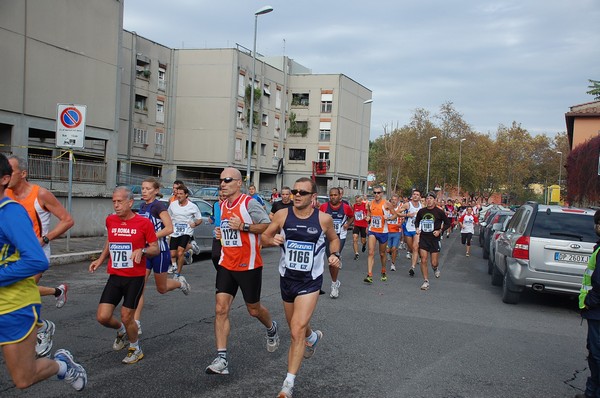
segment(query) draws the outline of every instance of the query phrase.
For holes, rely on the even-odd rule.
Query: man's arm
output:
[[[46,209],[56,217],[57,217],[59,221],[54,228],[45,235],[50,241],[57,238],[68,230],[74,225],[74,221],[71,216],[50,191],[42,187],[39,189],[38,198],[42,207]],[[43,241],[39,240],[41,244]]]
[[[264,231],[261,236],[261,244],[265,247],[274,246],[278,246],[284,243],[283,236],[279,233],[284,224],[286,218],[288,214],[289,209],[285,208],[278,211],[274,214],[271,222]]]
[[[340,247],[340,240],[334,229],[333,220],[331,216],[325,213],[321,212],[319,214],[319,221],[329,243],[329,252],[331,253],[328,259],[329,266],[338,267],[338,269],[341,265],[340,258],[333,253],[339,253]]]

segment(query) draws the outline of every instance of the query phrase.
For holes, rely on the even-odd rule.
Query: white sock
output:
[[[117,331],[118,334],[121,335],[125,334],[126,333],[126,329],[123,323],[121,323],[121,325]]]
[[[130,343],[129,347],[131,348],[135,348],[136,350],[139,349],[139,340],[135,342],[130,342]]]
[[[67,369],[67,364],[63,361],[55,359],[55,363],[56,361],[59,366],[59,369],[57,373],[57,377],[62,380],[65,376],[68,368]]]
[[[284,383],[287,382],[287,383],[292,385],[293,387],[296,375],[289,373],[287,373],[286,378],[284,382]]]
[[[305,339],[310,345],[314,345],[317,341],[318,340],[318,336],[314,330],[313,330],[310,336],[309,336]]]

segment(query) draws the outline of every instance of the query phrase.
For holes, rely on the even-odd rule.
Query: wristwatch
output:
[[[338,258],[340,258],[341,257],[340,252],[333,252],[335,253],[330,253],[333,255],[337,257]]]
[[[146,248],[142,248],[142,249],[141,251],[144,256],[146,253]]]
[[[249,232],[250,226],[250,224],[246,223],[244,223],[242,227],[242,231],[247,232]]]
[[[44,243],[44,244],[48,244],[50,241],[50,240],[45,234],[43,237],[42,235],[42,239]]]

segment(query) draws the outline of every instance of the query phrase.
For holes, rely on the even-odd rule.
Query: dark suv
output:
[[[538,292],[546,291],[559,293],[578,294],[581,286],[582,277],[596,240],[593,219],[594,211],[590,209],[567,208],[556,205],[543,205],[533,202],[529,202],[519,208],[508,224],[504,233],[498,238],[492,274],[492,285],[502,285],[502,299],[504,303],[515,304],[519,301],[521,291],[529,287]]]

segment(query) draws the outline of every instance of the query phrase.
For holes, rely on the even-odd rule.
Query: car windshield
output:
[[[572,240],[583,242],[595,243],[597,239],[593,226],[593,217],[586,215],[568,213],[554,212],[538,212],[532,227],[531,236],[534,237],[554,239]]]

